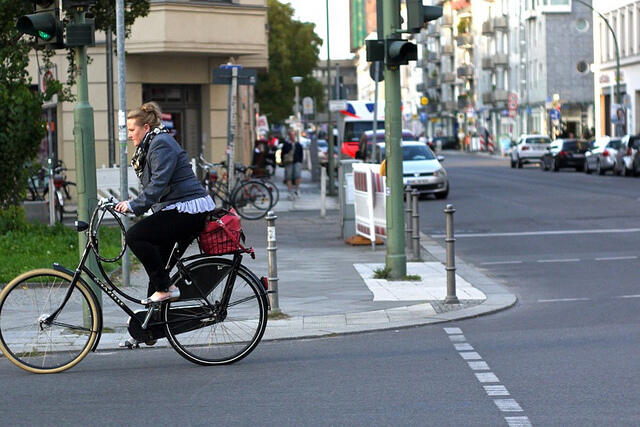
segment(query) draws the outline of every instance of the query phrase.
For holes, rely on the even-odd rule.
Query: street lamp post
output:
[[[302,141],[301,140],[301,118],[300,114],[299,91],[299,86],[303,79],[303,77],[297,76],[292,76],[292,80],[295,86],[295,111],[297,135],[298,142]]]
[[[581,0],[573,0],[587,7],[599,15],[604,22],[611,33],[614,43],[616,59],[616,103],[622,107],[622,102],[620,88],[620,63],[619,48],[617,38],[615,32],[611,26],[607,18],[595,9],[589,4]],[[625,114],[625,121],[626,119],[626,112]],[[618,129],[616,126],[616,132]]]

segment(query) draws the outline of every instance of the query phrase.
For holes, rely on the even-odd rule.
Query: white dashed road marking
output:
[[[467,343],[461,329],[448,327],[450,328],[443,328],[448,335],[456,350],[464,360],[466,360],[470,368],[474,371],[487,371],[485,372],[473,372],[476,378],[482,385],[488,397],[511,396],[505,385],[500,384],[497,376],[492,372],[490,372],[488,364],[484,361],[478,352],[468,350],[473,350],[472,344]],[[523,410],[517,401],[512,398],[498,398],[492,400],[502,413],[518,412],[523,412]],[[527,427],[532,425],[527,416],[509,416],[504,418],[509,426],[518,427]]]
[[[557,259],[539,260],[536,262],[540,263],[557,263],[574,262],[578,262],[581,260],[579,259],[574,258],[570,259]]]
[[[563,302],[584,301],[589,301],[592,299],[588,298],[560,298],[556,299],[539,299],[538,301],[539,303],[554,302]]]
[[[483,265],[500,265],[517,264],[521,264],[524,262],[522,261],[498,261],[496,262],[485,262],[480,264]]]
[[[596,261],[604,261],[623,260],[629,260],[636,259],[639,257],[635,256],[621,256],[617,257],[607,257],[595,258]]]

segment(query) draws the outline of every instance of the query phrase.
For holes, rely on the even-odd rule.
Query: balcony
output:
[[[263,6],[254,6],[217,2],[185,2],[151,1],[148,15],[136,21],[131,28],[131,35],[127,40],[127,54],[136,54],[199,55],[205,58],[217,56],[221,58],[237,57],[239,62],[248,67],[266,67],[268,63],[267,50],[268,34],[264,29],[267,22],[267,9]],[[256,31],[245,31],[248,27]]]
[[[443,74],[442,81],[445,84],[451,84],[455,83],[456,79],[457,78],[456,73],[451,72],[447,72]]]
[[[493,62],[495,66],[499,66],[506,67],[509,65],[508,59],[508,55],[506,54],[497,54],[493,56]]]
[[[482,35],[490,36],[494,34],[495,32],[493,26],[493,22],[490,20],[482,23]]]
[[[494,103],[493,98],[493,93],[491,92],[484,92],[482,95],[482,100],[483,104],[488,105],[490,105]]]
[[[495,69],[495,67],[493,57],[483,57],[481,61],[481,66],[483,70],[491,70]]]
[[[435,77],[429,77],[426,82],[427,87],[430,88],[439,88],[440,86],[440,82],[438,77],[437,76]]]
[[[431,62],[432,63],[439,63],[440,61],[440,56],[439,52],[435,52],[431,51],[427,53],[427,61]]]
[[[508,20],[507,16],[498,16],[500,17],[495,17],[493,20],[493,26],[495,30],[504,31],[508,31]]]
[[[459,78],[463,78],[472,79],[474,76],[474,70],[472,66],[470,65],[463,65],[457,68],[457,75]]]
[[[456,40],[457,46],[460,48],[469,49],[473,48],[473,36],[470,34],[467,33],[456,36]]]
[[[453,24],[453,17],[450,15],[443,15],[440,22],[442,27],[451,27]]]
[[[443,109],[444,111],[453,112],[457,110],[457,101],[445,101],[443,104]]]
[[[428,38],[429,37],[439,37],[440,35],[440,30],[437,24],[433,23],[431,23],[427,25],[427,30],[426,30]]]
[[[421,93],[425,92],[427,88],[425,84],[426,83],[418,83],[416,86],[416,91],[420,93]]]
[[[441,54],[445,56],[452,56],[453,54],[453,46],[449,44],[441,46]]]
[[[494,103],[506,103],[508,98],[508,91],[500,89],[493,90],[493,94],[492,98]]]
[[[416,67],[421,68],[427,68],[428,64],[428,63],[427,59],[423,58],[416,60]]]

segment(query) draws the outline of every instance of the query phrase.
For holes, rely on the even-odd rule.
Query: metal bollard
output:
[[[421,259],[420,239],[419,224],[419,214],[418,205],[419,193],[417,190],[413,190],[411,194],[412,198],[412,227],[411,225],[412,233],[412,241],[413,255],[414,261],[420,261]]]
[[[455,253],[454,244],[455,240],[454,236],[453,215],[455,211],[453,205],[448,204],[444,210],[446,217],[446,261],[447,283],[447,294],[444,302],[447,304],[458,304],[459,301],[456,295],[455,270],[456,270],[455,263]]]
[[[326,216],[326,182],[327,172],[325,167],[320,167],[321,173],[320,183],[321,185],[321,205],[320,216],[323,218],[327,217]]]
[[[411,239],[412,235],[411,222],[411,214],[412,210],[411,205],[411,193],[412,191],[410,186],[404,187],[405,203],[405,245],[407,248],[411,248]]]
[[[267,226],[267,242],[268,264],[268,273],[269,291],[270,289],[269,298],[272,312],[279,312],[278,289],[277,264],[277,257],[276,253],[277,249],[275,222],[278,216],[275,216],[273,211],[269,211],[266,216]]]

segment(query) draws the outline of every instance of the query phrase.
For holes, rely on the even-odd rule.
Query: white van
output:
[[[368,101],[346,101],[345,109],[341,110],[338,122],[339,141],[342,157],[347,158],[354,158],[357,151],[361,136],[366,131],[373,130],[374,102]],[[385,105],[383,101],[379,101],[377,110],[377,129],[384,129],[384,111]]]

